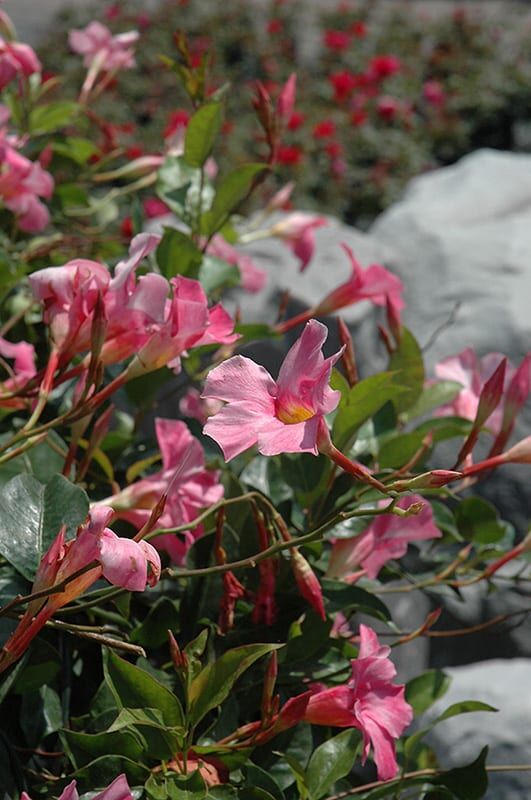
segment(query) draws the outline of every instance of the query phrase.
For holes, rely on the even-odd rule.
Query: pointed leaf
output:
[[[238,167],[223,178],[218,185],[211,208],[202,216],[201,229],[206,236],[210,236],[223,226],[231,214],[248,194],[257,176],[267,168],[264,164],[256,163],[250,163]]]
[[[350,772],[356,759],[361,738],[359,731],[351,728],[335,736],[322,744],[314,752],[309,763],[306,776],[307,784],[312,800],[319,800],[331,787],[336,781],[345,776]]]
[[[391,398],[397,412],[406,411],[416,404],[423,391],[425,375],[422,353],[416,340],[407,328],[403,328],[401,341],[397,349],[391,356],[389,363],[389,370],[397,373],[396,380],[399,385],[407,387],[408,391]]]
[[[184,148],[184,158],[191,167],[201,168],[211,153],[220,129],[222,118],[222,107],[221,103],[212,102],[198,109],[191,118],[186,129]]]
[[[470,764],[462,767],[458,767],[451,770],[439,777],[437,783],[441,784],[451,790],[459,800],[481,800],[484,796],[488,788],[488,776],[485,768],[485,764],[488,752],[488,747],[484,747],[477,758]]]
[[[425,672],[408,682],[406,686],[405,698],[412,707],[416,715],[423,713],[432,706],[434,702],[445,695],[451,683],[451,678],[441,670],[434,669]]]

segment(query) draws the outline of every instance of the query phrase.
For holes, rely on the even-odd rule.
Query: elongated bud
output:
[[[277,100],[277,113],[283,123],[287,123],[292,114],[295,102],[296,88],[296,83],[297,77],[295,73],[292,73],[283,87]]]
[[[505,462],[518,463],[531,463],[531,436],[528,436],[516,444],[508,450],[501,456]]]
[[[175,669],[179,673],[185,673],[188,669],[188,659],[185,653],[180,648],[171,630],[168,630],[170,656]]]
[[[349,386],[352,387],[358,383],[359,378],[353,344],[352,338],[349,329],[341,317],[338,317],[338,331],[339,339],[344,348],[342,355],[342,361]]]
[[[488,457],[494,456],[502,452],[513,430],[517,415],[525,403],[529,394],[531,387],[531,353],[526,355],[513,376],[509,384],[506,394],[501,427],[499,432],[491,449]]]
[[[411,491],[423,489],[441,488],[451,482],[463,478],[463,472],[448,470],[434,470],[429,472],[423,473],[407,480],[402,480],[389,484],[389,488],[399,492],[412,490]]]
[[[152,531],[153,531],[160,517],[161,517],[165,507],[168,495],[169,488],[164,494],[163,493],[152,510],[149,518],[142,528],[137,533],[134,537],[134,541],[140,541]]]
[[[474,424],[474,428],[479,428],[485,423],[500,403],[503,394],[507,360],[508,359],[504,358],[491,376],[485,383],[480,394],[478,407]]]
[[[93,179],[96,182],[105,182],[115,180],[121,178],[137,178],[155,171],[161,166],[164,161],[164,157],[157,155],[145,155],[137,158],[116,169],[96,174]]]
[[[326,620],[322,591],[320,583],[308,562],[296,548],[290,549],[291,563],[295,579],[299,590],[302,596],[323,620]]]
[[[278,698],[273,696],[278,670],[278,660],[276,651],[273,651],[269,659],[268,665],[265,673],[261,705],[261,715],[263,723],[267,724],[271,719],[278,709]]]

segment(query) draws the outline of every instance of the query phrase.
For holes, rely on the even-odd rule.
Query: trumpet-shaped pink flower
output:
[[[31,74],[41,71],[42,67],[40,62],[35,52],[29,45],[18,42],[9,42],[0,37],[0,90],[3,90],[18,74],[28,78]]]
[[[267,278],[267,273],[256,265],[251,257],[241,252],[228,243],[219,233],[213,237],[208,246],[207,253],[221,259],[232,265],[238,266],[241,276],[241,282],[243,289],[251,293],[255,293],[261,290],[265,285]]]
[[[483,386],[505,357],[499,353],[490,353],[479,359],[472,348],[468,347],[459,354],[447,358],[435,365],[435,374],[438,379],[454,381],[462,385],[462,389],[451,402],[440,407],[437,412],[440,416],[452,414],[474,421],[478,409],[479,399]],[[494,433],[498,432],[502,423],[503,411],[501,406],[490,415],[488,426]],[[506,392],[515,372],[514,366],[508,364],[505,374],[504,391]]]
[[[30,602],[24,615],[0,653],[0,673],[20,657],[32,640],[57,610],[80,595],[99,578],[103,577],[113,584],[132,591],[144,591],[147,582],[152,586],[159,580],[161,568],[159,555],[152,545],[143,541],[138,542],[118,536],[106,526],[113,513],[112,508],[101,506],[90,511],[88,521],[78,529],[76,538],[66,542],[64,528],[60,531],[40,563],[31,592],[36,593],[60,583],[75,575],[65,586],[63,590]],[[78,575],[79,570],[88,570]]]
[[[100,793],[93,797],[93,800],[133,800],[133,796],[129,787],[125,774],[121,774],[105,789]],[[63,791],[58,800],[79,800],[79,795],[77,789],[77,784],[74,779]],[[20,800],[32,800],[26,792],[22,792]]]
[[[116,516],[127,520],[139,528],[147,522],[152,508],[160,499],[163,494],[168,494],[164,510],[157,523],[160,528],[179,526],[196,518],[202,509],[219,501],[223,495],[223,487],[219,482],[219,472],[206,469],[202,447],[182,421],[158,418],[155,422],[156,434],[162,457],[162,469],[153,475],[135,482],[119,493],[101,502],[113,508]],[[153,541],[157,548],[166,551],[174,563],[182,564],[189,548],[204,530],[200,524],[181,534],[166,534],[156,537]]]
[[[394,740],[400,737],[413,718],[412,707],[404,700],[404,686],[391,684],[397,670],[389,659],[390,647],[379,645],[376,633],[366,625],[360,625],[360,647],[358,657],[352,661],[352,678],[344,685],[322,690],[310,695],[303,717],[305,721],[315,724],[339,727],[357,727],[363,734],[363,764],[372,745],[379,781],[393,778],[398,770],[396,758]]]
[[[440,538],[442,534],[435,524],[431,507],[421,496],[410,495],[400,499],[396,505],[400,508],[406,508],[417,502],[421,502],[423,506],[419,514],[407,517],[387,514],[376,517],[366,530],[355,538],[334,539],[327,575],[330,577],[343,579],[351,583],[365,574],[374,580],[387,561],[400,558],[407,552],[409,542]]]
[[[326,218],[303,212],[296,212],[286,216],[284,219],[274,225],[271,230],[271,235],[281,238],[291,249],[294,254],[300,261],[300,271],[304,271],[308,265],[313,255],[315,247],[315,239],[314,230],[328,223]]]
[[[47,208],[38,198],[50,198],[53,192],[54,184],[52,176],[43,168],[39,162],[33,162],[18,152],[6,139],[2,138],[0,142],[0,200],[4,206],[16,215],[18,227],[24,232],[37,233],[44,229],[49,222],[50,216]]]
[[[341,244],[351,263],[352,271],[350,279],[329,293],[318,305],[314,310],[315,315],[326,315],[352,304],[367,299],[376,305],[385,306],[388,298],[390,303],[397,314],[403,309],[404,303],[402,296],[404,288],[400,279],[381,265],[375,264],[364,270],[354,256],[352,251],[347,245]]]
[[[128,69],[135,66],[134,47],[139,37],[138,31],[130,31],[113,36],[110,30],[98,21],[92,21],[83,29],[72,30],[69,35],[69,45],[74,52],[84,57],[84,64],[87,68],[91,67],[96,58],[101,59],[103,68],[108,71],[122,69]]]
[[[341,394],[331,389],[328,385],[332,368],[343,351],[325,359],[321,350],[327,335],[327,327],[312,319],[306,325],[301,336],[287,354],[276,382],[265,369],[244,356],[232,357],[211,371],[206,380],[203,398],[226,402],[225,406],[207,421],[204,431],[220,445],[227,461],[256,444],[263,455],[275,455],[288,452],[309,452],[317,454],[319,429],[323,416],[336,408]]]

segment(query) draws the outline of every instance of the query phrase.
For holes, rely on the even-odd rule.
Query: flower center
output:
[[[277,400],[276,409],[276,415],[279,420],[286,424],[294,424],[302,422],[314,416],[315,412],[296,401],[295,400],[286,402],[285,400],[281,405]]]

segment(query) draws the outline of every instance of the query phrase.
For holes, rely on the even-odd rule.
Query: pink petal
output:
[[[250,403],[240,402],[233,402],[225,406],[215,415],[207,420],[203,430],[204,434],[209,436],[216,441],[223,451],[226,461],[228,461],[256,444],[259,430],[264,425],[264,421],[270,419],[274,412],[274,406],[271,410],[270,415],[267,415],[263,407],[251,407]]]
[[[234,356],[209,372],[202,396],[204,398],[220,400],[225,402],[244,401],[254,410],[260,410],[268,417],[274,416],[274,398],[277,392],[277,386],[268,372],[263,368],[250,359],[243,356]]]
[[[104,577],[113,584],[132,591],[142,591],[146,588],[147,576],[147,565],[146,554],[139,544],[131,539],[120,537],[107,528],[101,536],[100,559]]]
[[[102,792],[95,796],[92,800],[133,800],[132,794],[127,781],[125,774],[121,774]]]
[[[291,424],[286,424],[275,417],[261,425],[257,438],[259,452],[266,456],[272,456],[284,453],[309,452],[315,455],[318,454],[317,442],[320,418],[319,416],[315,416],[303,422]]]

